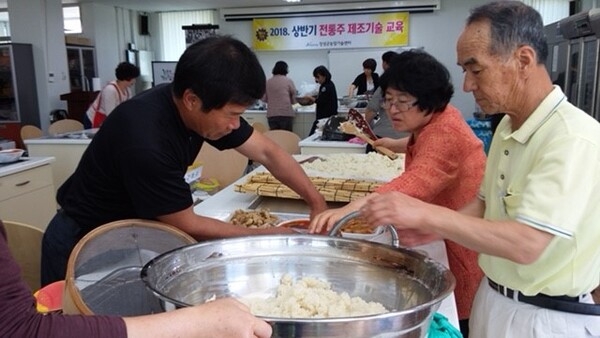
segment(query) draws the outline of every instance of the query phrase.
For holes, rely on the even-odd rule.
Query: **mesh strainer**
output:
[[[92,231],[82,238],[72,251],[68,262],[63,300],[63,312],[74,313],[131,316],[160,312],[164,311],[158,299],[149,292],[140,278],[141,269],[151,259],[164,252],[196,242],[193,238],[176,228],[160,222],[137,219],[131,219],[109,223]]]

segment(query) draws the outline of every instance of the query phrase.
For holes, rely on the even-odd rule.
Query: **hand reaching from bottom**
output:
[[[163,313],[138,317],[125,318],[128,338],[147,337],[164,337],[227,338],[267,338],[272,336],[272,327],[266,322],[252,315],[247,306],[232,298],[224,298],[200,305]]]

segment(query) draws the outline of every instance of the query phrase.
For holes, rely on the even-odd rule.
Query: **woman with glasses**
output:
[[[486,159],[482,143],[471,130],[459,110],[449,104],[454,91],[448,70],[427,52],[412,50],[402,53],[393,60],[391,66],[382,76],[381,85],[384,96],[382,105],[391,120],[395,130],[410,133],[409,138],[399,139],[383,138],[375,141],[375,146],[384,146],[398,152],[406,152],[405,171],[396,178],[377,189],[377,193],[398,191],[425,201],[455,210],[462,208],[476,196],[483,177]],[[477,253],[445,239],[450,268],[457,280],[455,291],[461,330],[466,338],[468,332],[468,320],[474,295],[483,275],[477,264]],[[329,230],[335,222],[348,213],[358,210],[370,200],[371,195],[338,209],[327,210],[314,218],[310,226],[310,232],[319,233],[324,226]],[[424,244],[440,238],[431,234],[412,230],[401,232],[399,237],[403,245],[412,246]]]

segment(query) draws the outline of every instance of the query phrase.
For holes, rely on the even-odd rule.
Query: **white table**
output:
[[[273,212],[290,213],[297,213],[308,214],[308,207],[303,201],[297,200],[263,197],[251,194],[240,193],[234,192],[234,184],[244,184],[249,176],[255,172],[252,172],[195,206],[193,211],[197,214],[205,216],[218,218],[228,214],[237,209],[249,209],[265,207]],[[448,267],[448,262],[445,244],[443,241],[436,241],[423,246],[415,247],[415,249],[424,251],[433,259]],[[453,292],[450,296],[443,300],[437,311],[447,317],[449,321],[455,328],[459,329],[458,316],[454,294]],[[254,171],[263,171],[264,167],[259,167]]]
[[[346,141],[324,141],[320,139],[320,135],[316,133],[298,142],[301,150],[301,154],[320,154],[343,153],[359,153],[364,154],[366,151],[366,144],[351,143]]]

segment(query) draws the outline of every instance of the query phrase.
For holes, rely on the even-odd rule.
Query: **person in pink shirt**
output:
[[[108,115],[113,111],[115,107],[132,97],[131,87],[135,84],[136,80],[140,75],[140,69],[136,66],[127,62],[121,62],[115,70],[115,74],[116,80],[110,82],[103,88],[87,110],[82,122],[84,125],[85,129],[95,128],[99,128]]]
[[[377,193],[398,191],[430,203],[458,210],[476,197],[483,177],[486,159],[482,143],[471,130],[459,110],[449,104],[454,91],[448,70],[432,56],[423,51],[411,50],[402,53],[392,60],[392,64],[382,77],[383,106],[396,130],[411,133],[408,138],[401,139],[383,138],[376,141],[375,146],[385,146],[397,152],[406,152],[405,172],[377,189]],[[483,274],[477,263],[477,253],[449,240],[445,240],[450,268],[458,281],[455,291],[461,330],[464,336],[468,336],[468,321],[474,296]],[[318,233],[325,227],[329,230],[341,217],[359,209],[368,202],[374,194],[352,202],[341,208],[328,210],[316,216],[310,224],[310,232]],[[416,230],[400,231],[400,240],[403,245],[412,246],[423,244],[441,238],[434,235]]]
[[[288,66],[286,62],[282,61],[277,61],[272,71],[273,76],[266,81],[266,91],[263,97],[263,101],[267,102],[267,118],[270,130],[282,129],[284,130],[293,131],[293,124],[295,113],[292,105],[296,103],[296,98],[297,90],[292,80],[287,77],[288,71]]]

